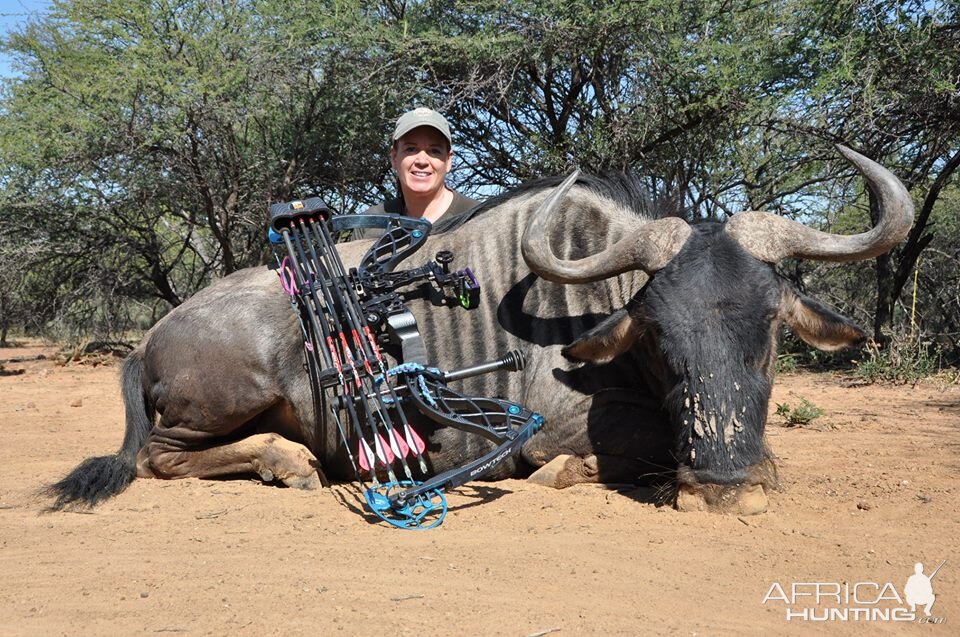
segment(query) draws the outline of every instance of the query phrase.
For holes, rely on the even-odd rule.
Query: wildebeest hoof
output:
[[[679,485],[676,501],[676,508],[681,511],[706,511],[714,513],[745,515],[753,515],[767,511],[768,501],[763,485],[757,484],[738,486],[710,485]]]
[[[543,486],[554,488],[563,488],[570,485],[559,485],[559,477],[566,467],[567,461],[574,457],[570,455],[564,454],[556,457],[552,460],[538,469],[527,478],[529,482]]]
[[[596,455],[590,455],[583,459],[582,465],[584,474],[588,476],[596,476],[599,472],[599,460]]]
[[[259,459],[255,462],[260,476],[266,482],[276,479],[281,481],[286,486],[300,489],[311,490],[317,489],[322,483],[322,476],[318,475],[319,464],[315,456],[300,443],[293,442],[275,434],[266,434],[264,438]]]
[[[573,455],[563,454],[556,457],[533,473],[528,479],[532,483],[554,488],[561,489],[577,484],[596,482],[599,471],[598,460],[596,456],[592,455],[584,459]]]
[[[319,477],[316,473],[312,473],[307,476],[292,476],[282,480],[285,485],[289,487],[304,490],[317,490],[321,485],[321,481]]]

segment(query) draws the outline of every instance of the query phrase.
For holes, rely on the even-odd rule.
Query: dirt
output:
[[[89,512],[41,513],[46,501],[36,493],[89,456],[113,453],[124,434],[116,363],[57,365],[52,347],[0,349],[5,372],[24,370],[0,378],[0,635],[449,635],[832,634],[957,634],[960,617],[960,386],[930,381],[916,386],[850,386],[849,376],[804,374],[779,377],[772,401],[768,439],[778,459],[782,489],[771,495],[769,512],[749,517],[680,512],[653,503],[651,491],[623,486],[579,486],[557,491],[516,480],[468,485],[449,494],[450,512],[440,528],[419,532],[398,531],[364,513],[360,492],[350,484],[308,493],[251,480],[136,480],[122,495]],[[883,619],[896,613],[915,562],[922,562],[928,575],[943,559],[948,561],[933,579],[935,625]],[[798,404],[803,397],[826,413],[806,426],[786,428],[774,413],[776,403]],[[829,622],[815,622],[806,612],[822,613],[836,609]],[[856,599],[831,597],[836,590],[858,591]]]

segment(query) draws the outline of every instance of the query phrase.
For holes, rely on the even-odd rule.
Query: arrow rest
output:
[[[273,244],[282,286],[299,317],[318,426],[322,426],[327,405],[371,511],[392,525],[404,529],[430,529],[442,523],[448,507],[442,491],[481,477],[518,453],[523,444],[544,424],[542,416],[504,399],[466,396],[449,387],[448,382],[498,370],[519,371],[526,364],[520,351],[512,351],[499,359],[448,372],[427,365],[425,345],[399,288],[428,281],[445,299],[448,306],[459,305],[468,310],[478,306],[481,285],[470,269],[452,270],[453,254],[445,250],[422,266],[396,272],[395,267],[425,244],[431,225],[428,221],[390,215],[336,215],[321,199],[315,198],[272,205],[268,237]],[[453,427],[486,438],[495,445],[486,455],[432,477],[423,454],[427,447],[408,419],[404,408],[413,408],[440,425]],[[358,228],[381,228],[383,232],[354,269],[345,269],[332,236]],[[388,369],[382,346],[387,342],[401,348],[403,364]]]

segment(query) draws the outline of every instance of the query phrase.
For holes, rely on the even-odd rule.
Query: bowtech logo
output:
[[[784,605],[786,621],[840,622],[859,621],[884,621],[915,622],[929,624],[946,624],[946,617],[932,615],[932,609],[936,601],[932,580],[945,564],[945,559],[929,575],[925,574],[923,563],[915,563],[913,574],[907,578],[901,592],[892,582],[794,582],[784,585],[777,581],[772,584],[763,599],[762,604]]]

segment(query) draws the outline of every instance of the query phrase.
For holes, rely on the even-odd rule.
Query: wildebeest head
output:
[[[563,350],[568,357],[595,364],[604,363],[644,342],[646,351],[659,351],[661,360],[650,362],[662,368],[664,404],[676,432],[679,507],[751,512],[767,506],[763,486],[773,482],[773,468],[762,440],[772,383],[779,325],[785,322],[795,334],[814,347],[829,351],[862,343],[866,334],[849,320],[802,295],[776,274],[773,265],[787,257],[851,262],[886,253],[908,233],[914,209],[902,184],[881,166],[846,148],[839,150],[861,172],[877,200],[881,212],[878,224],[868,232],[848,237],[824,233],[775,215],[755,211],[736,214],[726,223],[688,224],[679,218],[639,219],[606,250],[575,261],[557,258],[549,244],[552,216],[578,175],[571,175],[543,204],[527,225],[522,244],[523,255],[531,269],[542,278],[569,285],[596,281],[636,269],[648,273],[650,280],[626,305]]]

